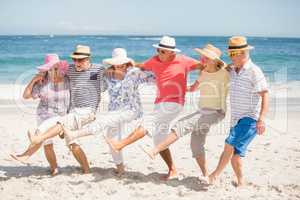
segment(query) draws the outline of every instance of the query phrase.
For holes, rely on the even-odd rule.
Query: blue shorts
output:
[[[245,117],[241,119],[240,119],[236,125],[230,129],[230,133],[228,137],[226,138],[225,142],[230,145],[234,147],[234,154],[236,154],[242,157],[244,157],[246,153],[248,145],[249,145],[256,135],[257,131],[256,127],[256,123],[257,121],[249,117]]]

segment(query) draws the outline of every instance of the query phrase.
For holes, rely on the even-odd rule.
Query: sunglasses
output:
[[[81,62],[85,60],[85,58],[79,59],[75,58],[72,58],[73,62]]]
[[[157,49],[157,52],[163,54],[167,53],[166,52],[165,50]]]
[[[229,52],[228,53],[229,57],[233,57],[237,56],[244,55],[244,51],[231,51]]]

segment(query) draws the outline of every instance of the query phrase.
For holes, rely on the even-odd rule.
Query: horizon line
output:
[[[160,37],[163,35],[168,35],[176,37],[230,37],[234,35],[204,35],[188,34],[190,35],[182,34],[139,34],[133,33],[125,34],[127,33],[115,34],[56,34],[52,33],[46,34],[1,34],[0,32],[0,36],[48,36],[52,37],[59,36],[130,36],[128,37],[135,36],[139,36],[143,37],[147,36],[154,37]],[[274,36],[256,35],[242,35],[246,37],[261,38],[281,38],[296,39],[300,39],[300,36]]]

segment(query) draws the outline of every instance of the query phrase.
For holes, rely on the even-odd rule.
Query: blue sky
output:
[[[285,37],[300,37],[300,28],[299,24],[300,16],[300,1],[296,0],[184,0],[104,0],[24,0],[0,0],[0,34],[4,35],[9,34],[117,34],[160,35],[164,34],[175,35],[209,35],[222,36],[235,35]]]

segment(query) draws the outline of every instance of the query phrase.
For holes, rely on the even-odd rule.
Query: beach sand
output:
[[[300,127],[299,123],[300,113],[300,106],[299,83],[293,83],[289,85],[278,85],[273,88],[271,110],[268,116],[266,135],[256,137],[250,147],[244,162],[244,175],[249,184],[245,187],[237,189],[230,182],[235,179],[230,165],[226,168],[217,185],[207,186],[199,181],[200,169],[192,158],[189,145],[190,136],[185,136],[170,147],[178,170],[179,178],[165,182],[159,180],[159,175],[166,172],[167,168],[159,156],[154,160],[150,160],[140,149],[139,145],[152,147],[152,139],[147,137],[123,150],[127,173],[121,178],[116,177],[113,172],[114,165],[111,160],[109,149],[102,137],[87,137],[80,140],[82,147],[86,153],[91,167],[91,173],[86,175],[81,174],[79,166],[65,145],[63,140],[55,137],[55,150],[57,154],[60,174],[54,177],[49,176],[48,165],[42,150],[32,157],[29,165],[24,165],[10,159],[8,155],[11,152],[21,152],[29,144],[26,134],[26,130],[35,127],[35,110],[36,102],[32,101],[25,102],[17,98],[21,93],[22,86],[0,85],[0,131],[1,135],[0,152],[0,199],[28,199],[32,200],[63,199],[152,199],[205,199],[209,200],[218,199],[300,199]],[[229,115],[222,123],[212,128],[206,146],[209,170],[212,171],[216,166],[228,132]],[[153,98],[152,89],[143,91],[143,102],[146,113],[151,113]],[[103,98],[100,109],[106,110],[107,96]],[[196,106],[186,106],[186,112],[194,110]],[[188,96],[187,105],[192,105]]]

